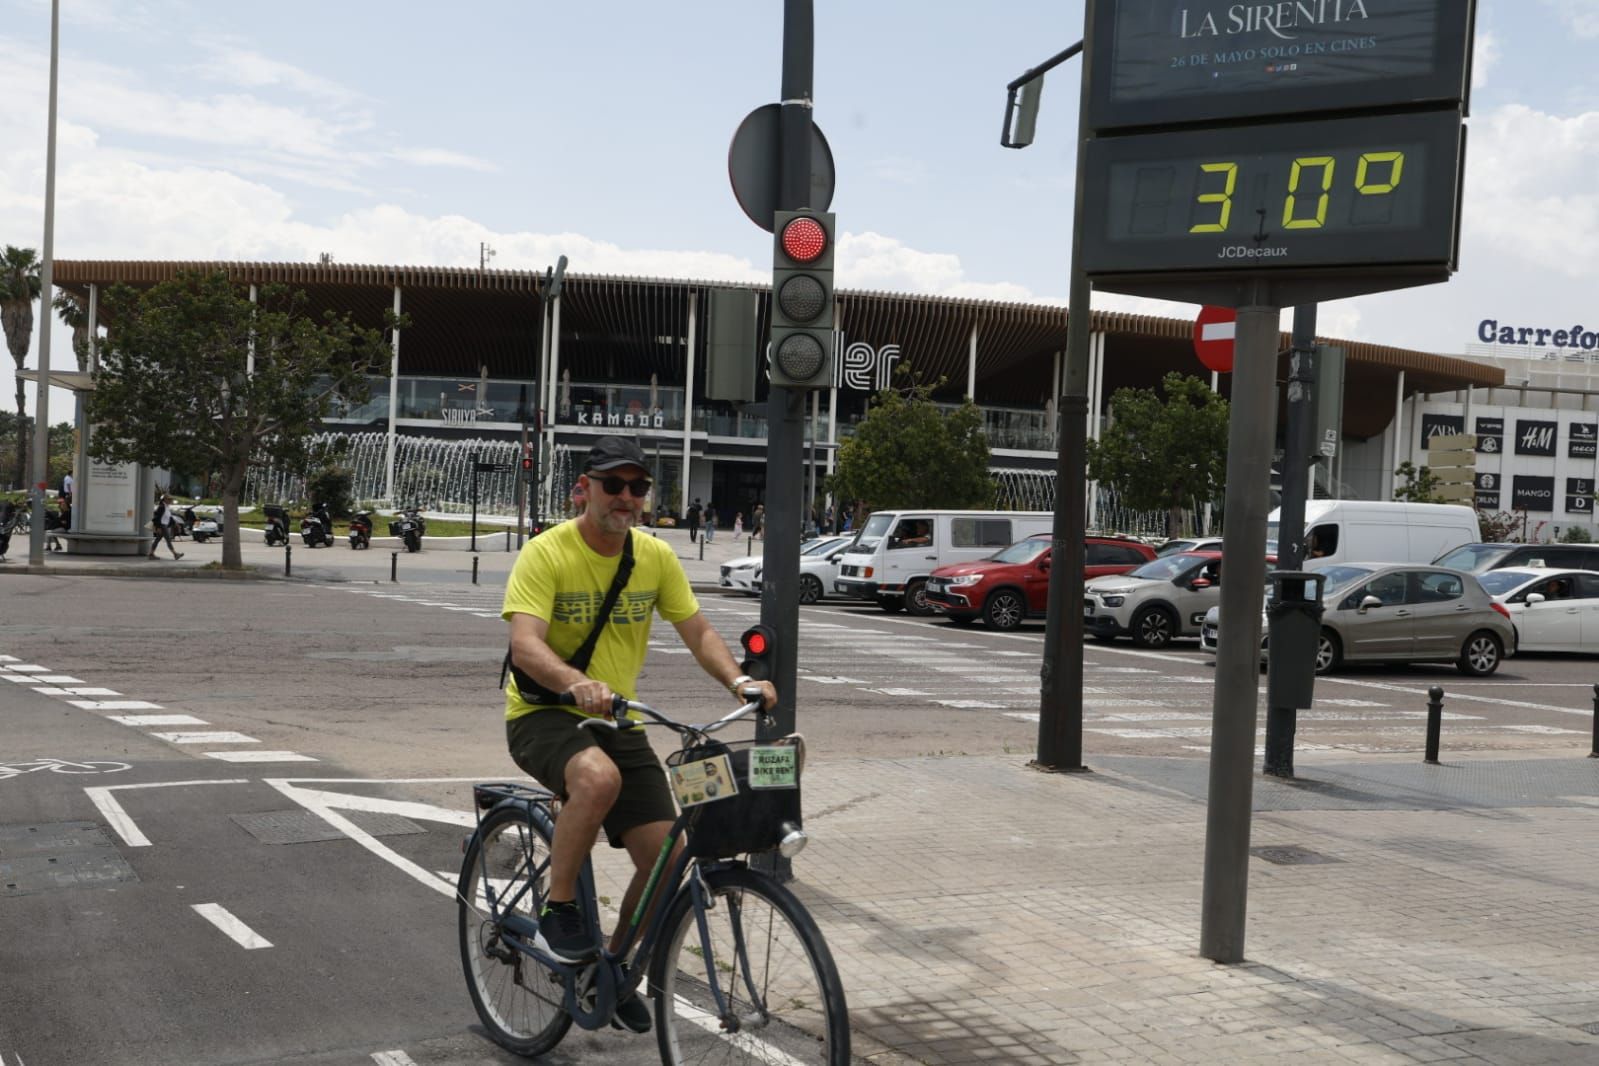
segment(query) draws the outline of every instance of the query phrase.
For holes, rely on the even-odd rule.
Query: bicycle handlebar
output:
[[[675,721],[642,702],[630,701],[619,695],[612,695],[611,717],[590,717],[579,721],[577,728],[609,728],[618,732],[641,727],[650,723],[622,717],[629,710],[644,714],[656,724],[670,728],[681,734],[690,732],[703,735],[718,731],[754,712],[764,724],[771,724],[772,718],[764,712],[758,689],[750,688],[741,693],[748,701],[726,716],[702,725],[689,725]],[[556,702],[564,706],[576,706],[576,698],[569,692],[560,694]]]

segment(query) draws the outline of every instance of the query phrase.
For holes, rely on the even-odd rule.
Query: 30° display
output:
[[[1100,184],[1090,190],[1087,217],[1099,221],[1085,233],[1085,268],[1094,273],[1450,262],[1454,254],[1460,124],[1454,113],[1440,113],[1108,138],[1089,145]]]

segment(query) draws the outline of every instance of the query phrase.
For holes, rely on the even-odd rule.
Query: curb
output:
[[[89,576],[131,578],[160,578],[243,580],[293,580],[262,572],[253,567],[238,571],[196,566],[188,567],[164,566],[159,569],[153,569],[147,566],[115,564],[105,565],[40,565],[24,564],[20,567],[0,566],[0,574],[24,574],[40,576]]]

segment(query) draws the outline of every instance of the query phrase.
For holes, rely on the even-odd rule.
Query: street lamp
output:
[[[30,526],[29,566],[43,565],[45,537],[45,492],[48,480],[49,434],[50,343],[52,331],[51,309],[53,302],[53,250],[54,228],[59,37],[59,0],[52,0],[51,17],[51,41],[48,100],[46,180],[43,249],[41,269],[41,315],[39,361],[36,401],[33,467],[33,508]]]

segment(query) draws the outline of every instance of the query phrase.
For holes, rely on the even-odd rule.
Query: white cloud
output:
[[[1557,16],[1570,31],[1583,38],[1592,38],[1599,37],[1599,5],[1592,0],[1544,0],[1545,6],[1553,8]]]
[[[345,86],[287,63],[263,55],[225,38],[200,38],[196,43],[210,52],[209,56],[191,68],[200,76],[226,84],[248,89],[281,88],[338,106],[348,107],[367,103],[370,98]]]
[[[459,168],[482,172],[497,172],[500,168],[490,161],[445,149],[425,148],[412,149],[398,149],[388,153],[392,158],[419,166]]]
[[[1487,84],[1489,72],[1501,57],[1502,52],[1498,37],[1492,31],[1482,31],[1476,35],[1472,55],[1472,67],[1471,86],[1473,90],[1480,89]]]

